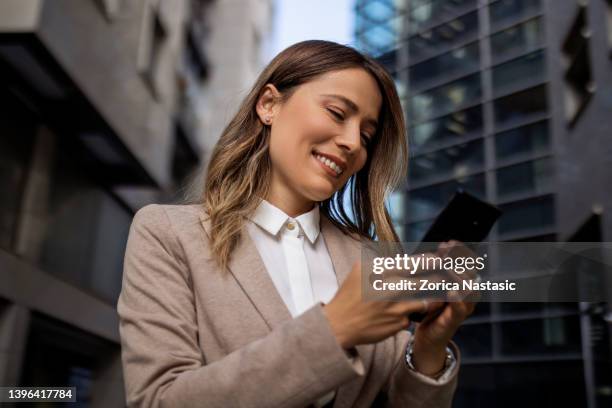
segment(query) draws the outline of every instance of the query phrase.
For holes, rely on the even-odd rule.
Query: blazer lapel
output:
[[[269,275],[261,258],[250,236],[244,227],[241,232],[239,243],[233,252],[228,265],[230,271],[236,280],[265,321],[270,331],[292,317]],[[206,232],[209,237],[211,237],[209,217],[203,212],[200,218]]]
[[[361,244],[349,236],[342,233],[326,216],[321,215],[321,230],[335,270],[339,285],[340,287],[350,272],[354,263],[361,258]],[[352,406],[360,391],[367,376],[366,375],[355,380],[338,388],[334,408],[344,407],[348,407]],[[369,344],[363,345],[364,344],[355,346],[363,362],[366,374],[369,370],[374,356],[374,346]]]
[[[272,330],[284,322],[293,318],[276,289],[250,236],[244,227],[241,232],[241,238],[230,259],[229,266],[230,271],[265,321],[269,329]],[[353,264],[361,255],[359,243],[341,232],[326,216],[321,215],[321,231],[331,258],[339,285],[343,283],[351,270]],[[364,376],[338,388],[334,407],[348,407],[352,406],[360,391],[367,376]],[[357,345],[356,347],[362,359],[366,373],[370,368],[373,357],[373,345]],[[208,216],[202,211],[200,218],[202,224],[208,236],[211,236],[210,222]]]

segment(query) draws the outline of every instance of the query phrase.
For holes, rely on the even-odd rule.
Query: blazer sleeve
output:
[[[403,330],[394,335],[394,357],[395,365],[391,372],[390,376],[383,388],[387,395],[387,407],[411,407],[444,408],[452,406],[452,400],[457,384],[460,361],[460,353],[455,343],[451,342],[450,346],[457,360],[452,373],[444,380],[438,381],[409,368],[405,361],[406,349],[412,333]]]
[[[267,335],[213,362],[207,363],[198,342],[198,329],[192,282],[182,249],[164,208],[158,205],[149,205],[137,212],[131,225],[125,254],[122,287],[117,306],[119,318],[126,400],[129,407],[287,407],[304,407],[344,383],[364,374],[364,367],[361,358],[349,359],[336,340],[320,302],[301,315],[276,328]]]

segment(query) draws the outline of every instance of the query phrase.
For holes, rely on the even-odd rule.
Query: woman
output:
[[[305,41],[285,49],[267,66],[216,144],[207,171],[202,204],[173,206],[150,205],[137,212],[130,231],[125,259],[123,287],[118,304],[123,363],[128,406],[152,407],[293,407],[316,406],[368,407],[387,401],[388,406],[449,406],[456,386],[458,351],[450,340],[460,323],[472,312],[473,305],[462,302],[433,305],[444,310],[420,324],[413,337],[407,330],[410,312],[422,312],[427,304],[419,302],[365,302],[361,300],[360,240],[398,241],[384,204],[387,193],[405,176],[407,157],[404,120],[393,80],[378,63],[350,48],[326,41]],[[348,214],[341,196],[349,188],[354,221]]]

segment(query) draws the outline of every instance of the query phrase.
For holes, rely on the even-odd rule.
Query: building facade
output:
[[[123,256],[132,216],[144,204],[181,199],[185,182],[200,171],[205,158],[218,137],[216,119],[226,112],[216,104],[228,83],[239,88],[249,83],[259,68],[258,45],[251,37],[265,38],[272,2],[256,0],[241,9],[236,2],[200,0],[8,0],[0,2],[0,257],[0,385],[5,386],[76,386],[79,406],[124,406],[116,303],[121,287]]]
[[[394,194],[389,204],[395,223],[405,242],[417,242],[456,190],[460,188],[500,207],[504,213],[487,240],[494,241],[608,241],[612,238],[610,177],[607,165],[612,158],[609,145],[612,105],[612,2],[605,0],[576,1],[572,0],[391,0],[371,1],[356,1],[356,46],[378,58],[394,76],[402,98],[409,130],[410,162],[405,186]],[[455,406],[609,406],[612,392],[612,363],[610,359],[610,310],[609,305],[494,303],[481,305],[456,335],[465,356]]]

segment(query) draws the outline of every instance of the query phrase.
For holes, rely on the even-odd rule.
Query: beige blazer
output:
[[[380,392],[387,396],[387,407],[449,407],[456,385],[458,368],[446,382],[438,383],[407,368],[403,359],[410,334],[405,330],[379,343],[357,346],[358,357],[351,361],[337,342],[320,303],[293,319],[276,289],[248,233],[243,229],[240,243],[231,257],[229,274],[222,274],[212,258],[209,249],[210,222],[200,205],[148,205],[137,212],[130,229],[124,265],[123,285],[118,304],[127,405],[131,407],[264,407],[307,407],[332,390],[337,390],[334,407],[369,407]],[[360,244],[336,228],[326,217],[321,216],[321,230],[340,285],[360,255]],[[459,352],[453,343],[455,354],[459,359]]]

